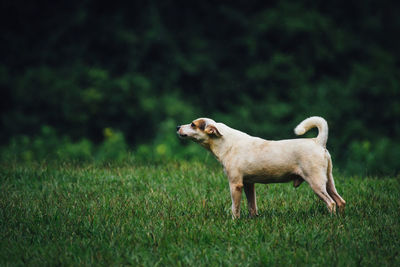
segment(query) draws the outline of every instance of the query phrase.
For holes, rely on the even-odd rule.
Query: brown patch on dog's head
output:
[[[201,119],[198,119],[192,122],[192,128],[194,125],[194,127],[199,129],[203,131],[205,130],[206,124],[205,120]]]
[[[191,125],[192,128],[196,129],[196,128],[202,131],[207,134],[212,136],[221,137],[222,135],[215,126],[211,124],[207,124],[207,122],[203,119],[198,119],[194,121],[193,121]]]

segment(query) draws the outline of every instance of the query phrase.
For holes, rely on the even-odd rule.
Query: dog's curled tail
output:
[[[326,121],[326,120],[321,117],[315,116],[308,118],[301,122],[294,130],[295,134],[298,135],[302,135],[312,128],[317,127],[319,132],[317,137],[316,138],[316,142],[321,145],[321,146],[326,147],[326,145],[328,137],[328,125]]]

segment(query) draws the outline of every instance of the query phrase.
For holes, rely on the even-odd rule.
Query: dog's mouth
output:
[[[177,131],[177,133],[180,138],[184,138],[188,137],[188,135],[179,133]]]

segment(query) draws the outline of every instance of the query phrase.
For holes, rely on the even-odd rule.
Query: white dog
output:
[[[240,218],[240,202],[243,187],[247,198],[250,216],[258,216],[254,183],[276,183],[294,181],[294,187],[298,187],[303,181],[307,182],[313,190],[326,204],[330,212],[335,213],[337,204],[339,211],[343,211],[346,203],[336,191],[332,174],[332,164],[331,157],[326,148],[326,144],[328,136],[328,124],[322,117],[310,117],[299,124],[294,130],[298,136],[317,126],[319,133],[316,138],[308,138],[271,141],[251,136],[243,132],[233,129],[222,123],[217,123],[213,120],[208,118],[200,118],[195,120],[190,124],[177,126],[177,134],[182,138],[189,138],[211,151],[223,166],[229,181],[232,203],[233,218]]]

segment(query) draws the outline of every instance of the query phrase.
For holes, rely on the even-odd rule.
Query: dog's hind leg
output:
[[[249,212],[251,217],[257,216],[258,214],[257,210],[256,197],[255,187],[254,183],[244,183],[244,190],[247,198],[248,208]]]
[[[318,196],[318,197],[324,201],[330,213],[335,213],[336,211],[336,204],[335,202],[328,193],[326,187],[327,189],[327,181],[326,174],[320,174],[317,176],[310,177],[307,180],[313,190]]]
[[[300,186],[303,181],[304,183],[304,179],[302,177],[298,177],[294,179],[293,182],[293,186],[296,188]]]
[[[332,162],[330,156],[328,152],[328,162],[327,175],[328,179],[327,184],[327,191],[329,194],[335,201],[338,207],[339,211],[340,212],[344,212],[346,202],[345,201],[337,192],[335,186],[332,173]]]

